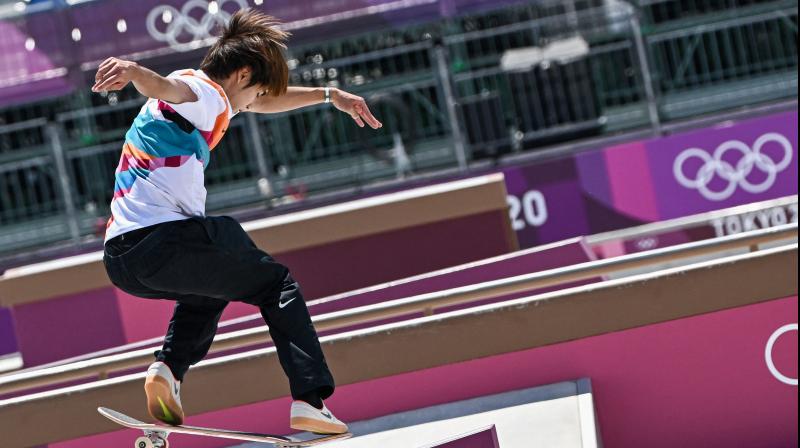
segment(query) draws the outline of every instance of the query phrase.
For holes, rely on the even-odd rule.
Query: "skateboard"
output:
[[[190,426],[185,425],[173,426],[146,423],[111,409],[99,407],[98,412],[105,417],[118,424],[129,428],[143,430],[144,436],[137,438],[134,444],[134,448],[169,448],[169,443],[167,439],[170,433],[175,433],[222,438],[244,441],[268,443],[280,448],[297,448],[314,446],[328,442],[346,439],[352,437],[351,433],[332,435],[303,440],[284,436]]]

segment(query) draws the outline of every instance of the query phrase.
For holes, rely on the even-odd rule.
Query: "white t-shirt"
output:
[[[204,184],[204,171],[209,162],[211,152],[223,136],[234,113],[223,89],[199,70],[180,70],[167,76],[185,82],[197,96],[197,101],[175,104],[150,98],[142,108],[126,135],[121,157],[115,173],[115,187],[111,207],[112,215],[107,224],[105,241],[132,230],[164,222],[185,219],[195,216],[205,216],[206,190]]]

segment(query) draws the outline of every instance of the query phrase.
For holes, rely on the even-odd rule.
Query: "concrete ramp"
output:
[[[588,423],[594,428],[594,411],[585,411],[580,408],[591,403],[591,393],[588,400],[582,400],[580,396],[566,397],[548,401],[512,407],[463,417],[435,422],[363,436],[346,441],[329,444],[330,448],[399,448],[418,447],[422,448],[445,447],[495,448],[490,445],[457,444],[457,440],[477,428],[494,425],[497,433],[497,448],[545,447],[552,448],[598,448],[598,439],[593,431],[583,431],[583,424]]]
[[[326,444],[330,448],[536,448],[597,448],[602,446],[596,421],[590,381],[586,379],[577,380],[482,397],[415,410],[350,424],[351,431],[356,435],[352,439]],[[238,448],[260,448],[253,444],[245,444]]]

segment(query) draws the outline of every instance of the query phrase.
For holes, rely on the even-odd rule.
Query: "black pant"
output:
[[[294,399],[316,393],[322,400],[333,394],[335,384],[327,365],[306,305],[298,285],[285,266],[278,263],[266,252],[259,250],[237,221],[229,217],[198,218],[169,222],[130,232],[112,239],[105,245],[104,264],[112,283],[129,294],[145,298],[176,300],[176,304],[162,350],[156,352],[156,358],[169,366],[178,380],[182,380],[189,367],[205,357],[212,343],[221,315],[228,302],[244,302],[258,307],[268,327],[283,369],[289,380],[291,392]]]

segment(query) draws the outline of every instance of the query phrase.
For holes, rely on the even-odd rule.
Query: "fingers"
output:
[[[113,58],[109,58],[102,63],[99,67],[95,77],[96,81],[99,81],[105,77],[107,73],[116,67],[116,60]]]
[[[114,77],[107,77],[109,78],[104,78],[96,82],[94,86],[92,87],[92,91],[96,92],[100,92],[108,89],[115,81]]]
[[[110,72],[107,76],[96,82],[92,89],[93,91],[98,92],[102,91],[111,90],[115,86],[122,82],[116,72]]]
[[[122,89],[129,81],[126,74],[128,71],[125,61],[113,57],[105,60],[98,68],[95,78],[96,82],[92,88],[92,91],[96,92],[118,90]]]
[[[373,129],[378,129],[383,126],[381,122],[374,117],[366,103],[366,101],[361,97],[337,90],[337,95],[334,96],[334,105],[340,110],[349,114],[360,128],[368,125]]]
[[[113,66],[117,59],[113,58],[108,58],[102,62],[98,67],[98,71],[96,75],[96,80],[100,75],[100,74],[105,72],[106,71],[112,66]]]
[[[102,63],[99,67],[95,77],[96,82],[92,88],[92,91],[97,92],[107,90],[113,84],[116,77],[116,60],[113,58],[109,58]]]
[[[364,101],[356,105],[355,109],[358,113],[373,129],[377,129],[382,127],[382,123],[375,118]]]
[[[351,116],[355,121],[358,126],[362,128],[366,126],[360,116],[356,113],[357,114],[352,114]]]

